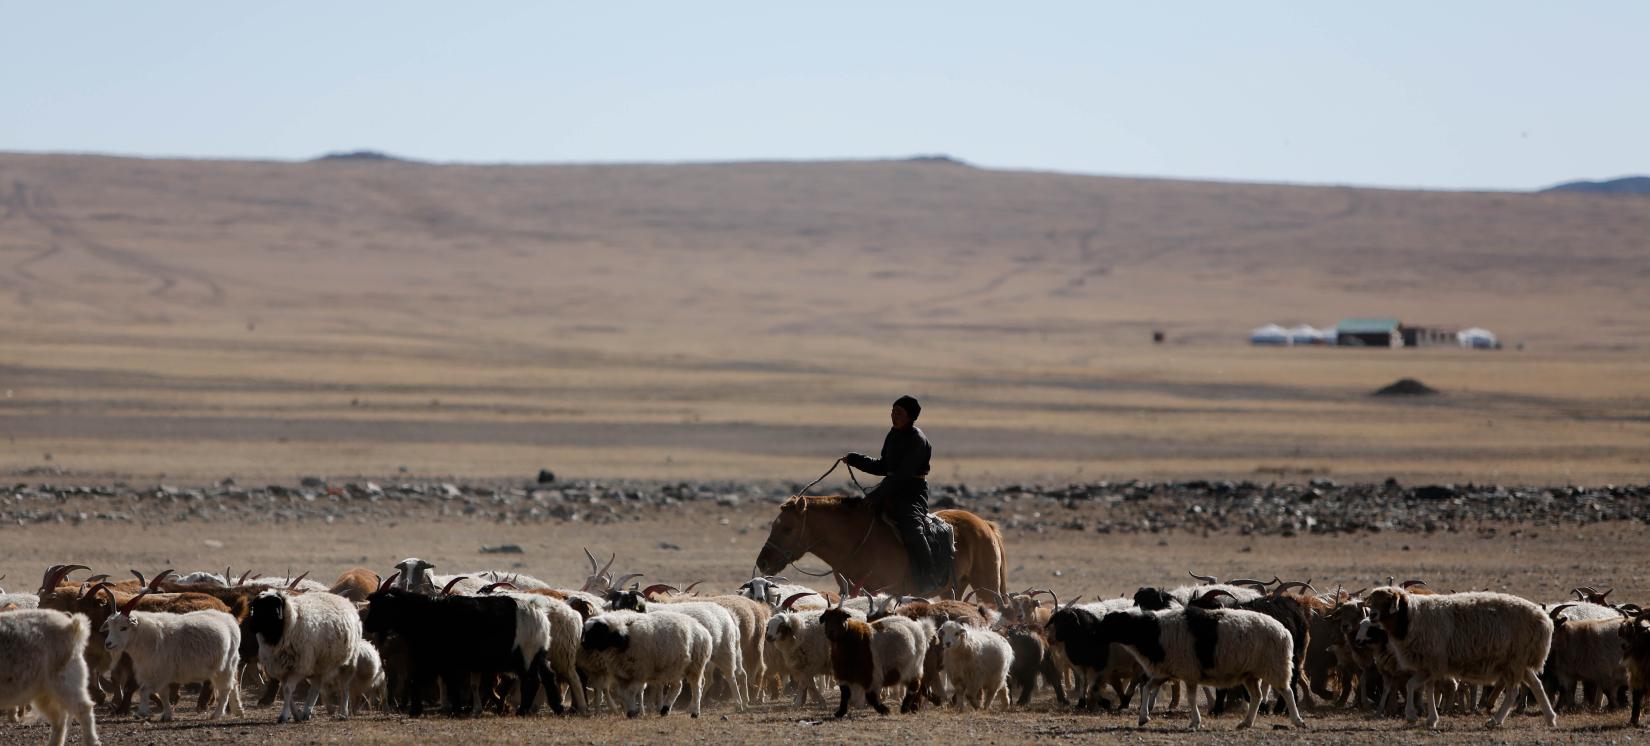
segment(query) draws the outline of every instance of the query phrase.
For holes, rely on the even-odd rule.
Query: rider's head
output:
[[[899,398],[893,405],[891,409],[891,419],[894,429],[902,429],[908,427],[920,416],[921,406],[917,399],[911,396],[907,395]]]

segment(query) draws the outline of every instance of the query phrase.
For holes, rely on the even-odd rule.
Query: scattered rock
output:
[[[483,554],[524,554],[523,548],[515,544],[504,544],[491,547],[483,546],[479,551]]]
[[[537,479],[537,484],[549,484],[555,482],[556,478],[555,474],[551,471],[546,469],[541,469],[538,474]]]

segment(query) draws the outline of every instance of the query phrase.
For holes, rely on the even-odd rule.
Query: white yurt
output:
[[[1464,348],[1485,349],[1494,349],[1500,346],[1498,339],[1495,334],[1483,328],[1474,327],[1459,331],[1456,336],[1459,344]]]
[[[1307,324],[1303,324],[1287,329],[1291,345],[1314,345],[1325,344],[1325,332]]]
[[[1254,345],[1272,345],[1285,346],[1290,344],[1289,330],[1276,324],[1268,324],[1253,330],[1250,335],[1250,343]]]

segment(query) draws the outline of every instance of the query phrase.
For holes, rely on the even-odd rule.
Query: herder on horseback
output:
[[[874,459],[854,451],[842,458],[848,466],[884,479],[865,496],[877,510],[894,524],[909,554],[912,572],[921,587],[939,583],[943,579],[934,577],[934,564],[926,530],[928,510],[928,478],[932,448],[923,431],[914,424],[921,412],[921,406],[916,398],[906,395],[896,400],[890,410],[891,428],[884,440],[879,458]]]

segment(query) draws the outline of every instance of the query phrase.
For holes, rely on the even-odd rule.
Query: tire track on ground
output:
[[[146,275],[159,284],[148,294],[153,297],[164,297],[178,286],[179,278],[200,284],[207,292],[207,302],[213,305],[221,305],[227,296],[222,286],[207,273],[175,266],[152,258],[137,251],[112,246],[91,238],[49,205],[56,205],[49,193],[37,188],[31,189],[25,182],[17,181],[11,198],[7,200],[9,217],[19,214],[45,228],[50,235],[67,243],[76,244],[94,258]],[[52,252],[61,250],[61,245],[54,243]],[[35,261],[46,257],[36,254]]]

